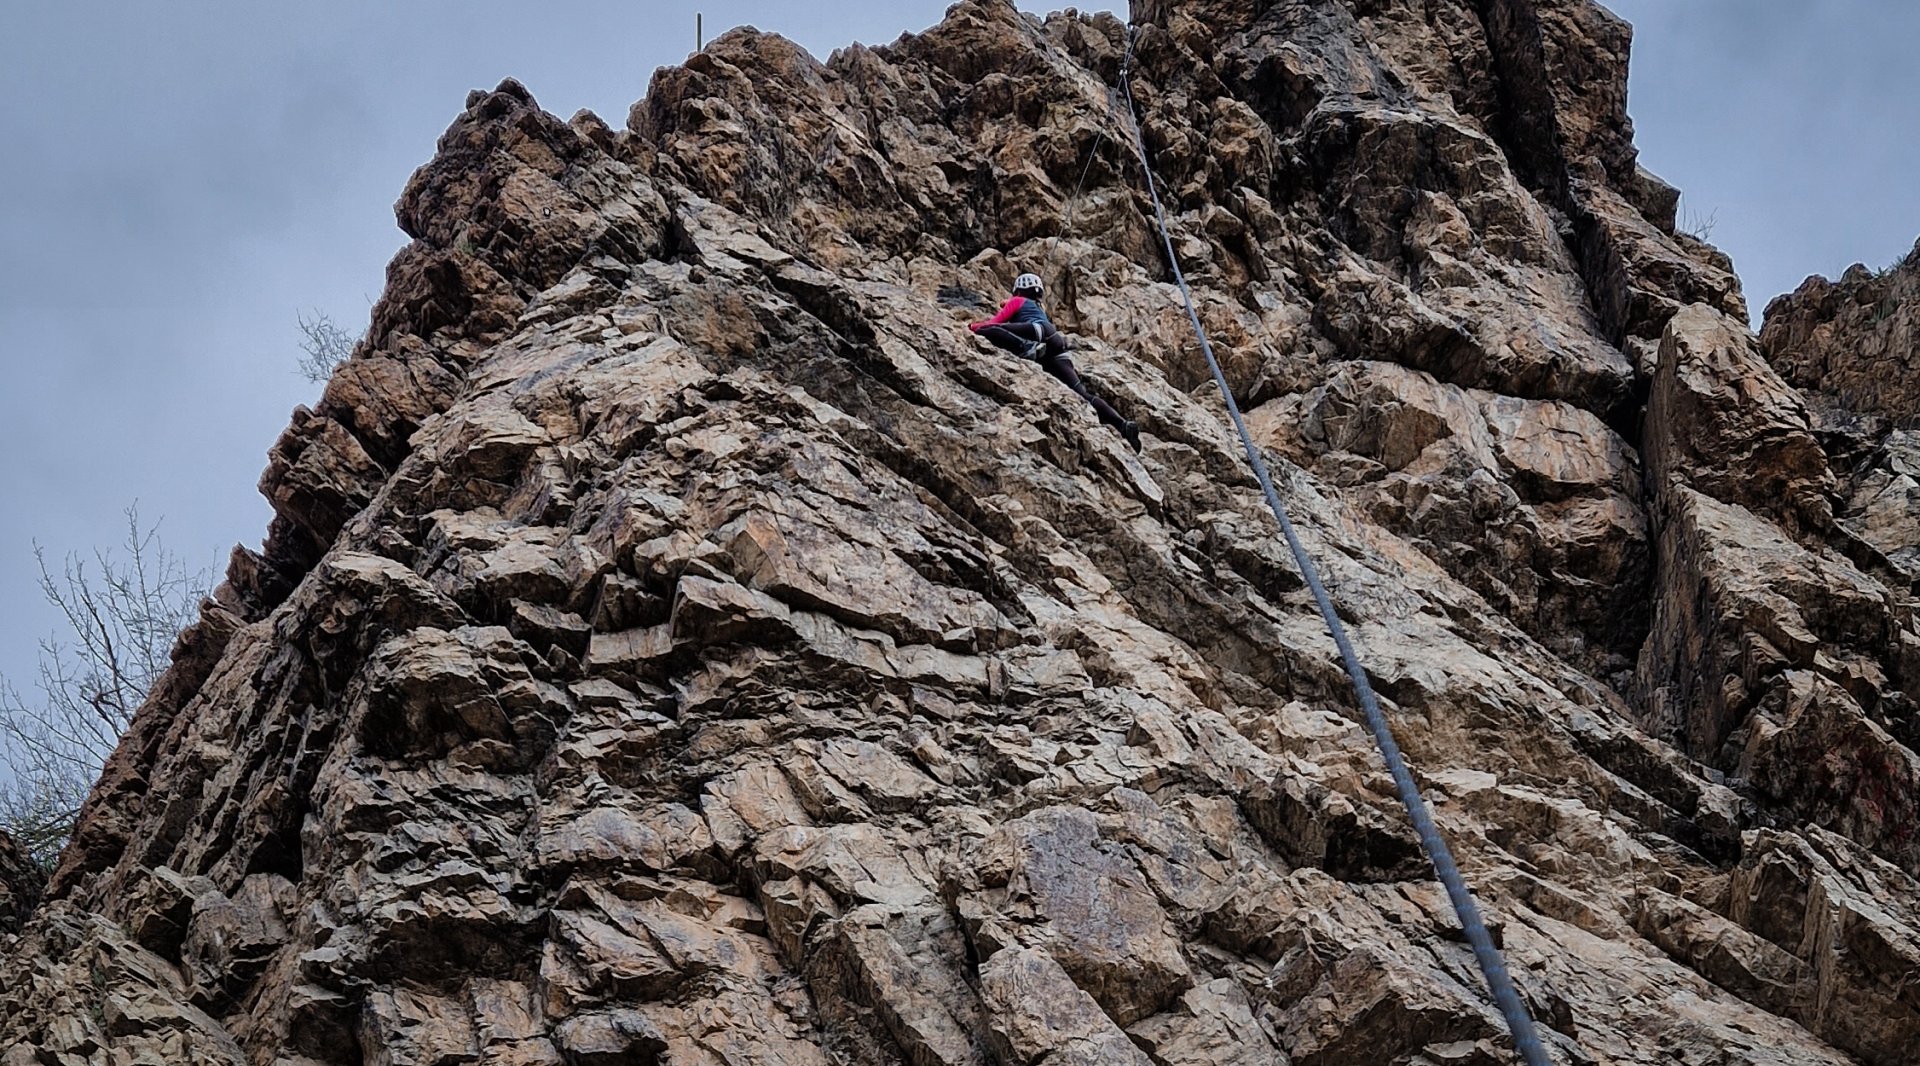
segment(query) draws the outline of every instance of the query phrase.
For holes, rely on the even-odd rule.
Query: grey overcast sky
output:
[[[492,0],[296,3],[5,0],[0,23],[0,551],[0,672],[24,684],[31,680],[35,643],[54,623],[34,588],[33,542],[56,554],[114,541],[122,508],[135,499],[177,552],[214,567],[234,542],[259,543],[269,514],[253,487],[291,407],[318,394],[293,372],[296,311],[319,310],[357,331],[381,286],[385,262],[402,242],[390,205],[472,89],[517,76],[547,109],[563,116],[587,106],[618,126],[657,66],[681,61],[692,47],[693,10],[704,9],[709,35],[742,22],[785,33],[821,56],[850,41],[882,42],[939,20],[941,0],[844,3],[639,1],[529,5]],[[1631,101],[1646,164],[1684,189],[1689,213],[1718,219],[1713,238],[1734,255],[1756,306],[1810,274],[1891,261],[1920,234],[1917,197],[1920,5],[1895,0],[1608,0],[1639,29]]]

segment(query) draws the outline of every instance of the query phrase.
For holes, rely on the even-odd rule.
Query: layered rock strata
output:
[[[0,1063],[661,1063],[672,1064],[1488,1064],[1514,1061],[1470,956],[1352,709],[1335,653],[1239,459],[1163,268],[1111,96],[1128,30],[1110,15],[1028,18],[1001,1],[968,0],[928,32],[818,60],[781,38],[738,29],[655,81],[619,131],[586,112],[561,122],[514,82],[473,95],[397,205],[408,234],[364,343],[274,447],[261,487],[277,514],[262,552],[241,550],[94,791],[42,906],[1,948]],[[1729,262],[1673,228],[1674,192],[1637,165],[1625,109],[1627,26],[1587,0],[1190,2],[1136,4],[1133,86],[1205,321],[1557,1063],[1907,1063],[1920,1042],[1920,861],[1911,687],[1920,674],[1912,589],[1857,551],[1844,484],[1816,414],[1750,332]],[[1137,458],[1050,378],[975,345],[962,325],[1021,268],[1046,274],[1084,372],[1147,431]]]
[[[1788,382],[1822,401],[1818,406],[1887,419],[1905,430],[1920,427],[1920,271],[1920,241],[1912,252],[1882,271],[1855,264],[1838,281],[1812,276],[1796,291],[1768,304],[1759,340],[1771,363]]]
[[[40,895],[44,882],[44,872],[34,862],[31,855],[5,832],[0,832],[0,936],[16,931],[29,916]]]
[[[1920,588],[1920,243],[1915,251],[1882,272],[1855,265],[1835,283],[1817,276],[1769,304],[1760,337],[1763,353],[1776,371],[1806,396],[1814,429],[1832,460],[1840,485],[1834,501],[1839,530],[1860,565],[1911,589]]]

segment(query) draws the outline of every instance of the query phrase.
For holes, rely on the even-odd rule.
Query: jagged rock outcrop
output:
[[[1878,273],[1856,263],[1836,282],[1812,276],[1795,291],[1769,303],[1759,340],[1771,364],[1787,381],[1836,407],[1861,415],[1884,417],[1905,430],[1920,428],[1920,241],[1913,252]]]
[[[16,931],[26,919],[39,899],[44,883],[44,872],[26,851],[4,831],[0,831],[0,936]]]
[[[1816,429],[1842,480],[1834,510],[1852,556],[1865,567],[1887,572],[1893,581],[1920,590],[1920,246],[1914,252],[1878,274],[1856,264],[1836,283],[1817,276],[1769,304],[1760,337],[1761,349],[1774,369],[1807,397]]]
[[[97,786],[40,909],[1,951],[0,1065],[143,1062],[860,1065],[1492,1064],[1514,1061],[1468,951],[1352,708],[1335,652],[1239,458],[1163,267],[1109,88],[1130,45],[1112,16],[1027,17],[1000,0],[967,0],[928,32],[818,60],[781,38],[738,29],[656,79],[623,128],[545,114],[516,82],[473,96],[396,208],[413,242],[394,259],[366,341],[274,447],[262,485],[277,514],[261,552],[241,551]],[[1726,258],[1673,229],[1674,191],[1637,166],[1625,110],[1627,26],[1588,0],[1187,1],[1136,4],[1132,83],[1207,327],[1558,1063],[1906,1063],[1920,1038],[1920,788],[1910,691],[1920,676],[1911,584],[1850,525],[1846,460],[1793,380],[1768,369]],[[1083,370],[1147,431],[1137,457],[1051,378],[976,346],[961,325],[1022,266],[1046,273]]]

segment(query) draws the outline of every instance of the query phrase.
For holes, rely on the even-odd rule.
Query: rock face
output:
[[[1793,293],[1769,303],[1759,339],[1768,359],[1785,380],[1828,401],[1828,405],[1863,415],[1879,416],[1907,429],[1920,428],[1920,241],[1912,252],[1888,269],[1876,273],[1861,265],[1852,266],[1837,283],[1815,275]]]
[[[1239,458],[1165,272],[1111,95],[1129,35],[1111,16],[1025,17],[1000,0],[968,0],[927,33],[818,60],[781,38],[738,29],[656,79],[623,128],[545,114],[516,82],[474,94],[397,205],[408,233],[365,342],[274,447],[261,486],[277,513],[262,551],[241,550],[104,774],[42,902],[1,959],[0,1063],[928,1065],[1493,1064],[1515,1061],[1459,932],[1354,713],[1334,650]],[[1729,262],[1673,228],[1674,191],[1637,166],[1625,106],[1628,27],[1588,0],[1139,2],[1133,85],[1204,320],[1558,1063],[1910,1063],[1920,1042],[1920,765],[1911,692],[1920,675],[1912,580],[1915,453],[1893,435],[1866,467],[1801,387],[1815,356],[1753,338]],[[1147,432],[1137,457],[1052,379],[976,344],[962,327],[1020,269],[1040,270],[1084,372]],[[1834,336],[1817,382],[1849,401]]]
[[[1920,245],[1912,253],[1879,274],[1856,264],[1836,283],[1817,276],[1769,304],[1760,338],[1763,353],[1777,372],[1806,395],[1816,431],[1833,459],[1840,485],[1835,507],[1840,529],[1865,567],[1891,569],[1895,583],[1920,586]]]
[[[38,900],[44,884],[44,873],[33,861],[30,855],[12,838],[4,832],[0,832],[0,936],[16,931],[27,918]]]

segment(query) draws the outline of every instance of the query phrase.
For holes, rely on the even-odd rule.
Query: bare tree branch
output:
[[[56,576],[40,546],[35,548],[42,594],[61,614],[69,641],[50,636],[40,642],[36,701],[28,702],[10,680],[0,676],[0,825],[42,862],[50,863],[69,836],[80,805],[133,716],[168,665],[174,636],[195,616],[200,598],[211,585],[212,571],[192,571],[158,540],[158,523],[143,528],[136,505],[126,509],[126,538],[118,550],[94,550],[91,560],[68,554]]]
[[[302,355],[297,365],[298,372],[309,381],[324,384],[338,366],[348,359],[355,345],[355,338],[322,312],[315,311],[310,314],[297,313],[296,321],[303,338],[299,345]]]

